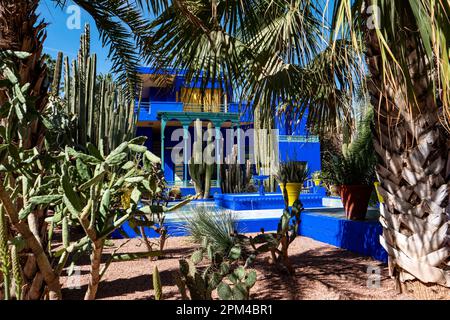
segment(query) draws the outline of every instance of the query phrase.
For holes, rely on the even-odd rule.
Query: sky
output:
[[[97,73],[108,73],[112,64],[107,58],[109,50],[108,48],[103,48],[94,22],[90,15],[83,11],[81,12],[80,19],[81,21],[79,29],[69,28],[68,25],[72,20],[73,15],[70,11],[70,7],[74,3],[68,0],[64,10],[60,7],[55,7],[55,1],[51,0],[41,0],[39,5],[38,12],[43,20],[48,23],[47,32],[47,38],[44,44],[44,51],[54,57],[56,57],[58,52],[61,51],[72,60],[76,58],[77,53],[79,46],[79,41],[80,37],[83,32],[85,23],[89,23],[91,27],[91,53],[96,53],[98,62]],[[329,0],[329,11],[332,7],[335,0]]]
[[[108,73],[111,67],[111,63],[107,57],[109,52],[108,48],[103,48],[100,40],[98,32],[92,19],[87,13],[81,11],[81,29],[76,29],[68,28],[67,25],[68,18],[70,20],[73,15],[64,11],[59,7],[55,6],[54,1],[48,0],[42,0],[39,5],[38,12],[44,21],[49,24],[47,28],[47,38],[44,44],[44,51],[54,57],[56,57],[58,52],[61,51],[72,60],[76,58],[80,42],[79,41],[80,37],[83,32],[85,23],[89,23],[91,27],[91,53],[97,53],[98,64],[97,73]],[[71,1],[68,1],[67,7],[73,4]]]

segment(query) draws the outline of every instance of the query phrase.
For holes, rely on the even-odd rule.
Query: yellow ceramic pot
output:
[[[316,187],[320,186],[321,182],[321,179],[313,179],[314,184]]]
[[[303,187],[303,183],[286,183],[286,189],[288,197],[289,206],[293,206],[294,202],[299,199],[300,193]],[[279,185],[284,197],[284,184],[280,183]]]
[[[377,192],[377,196],[380,203],[384,203],[384,200],[378,189],[378,188],[380,185],[379,181],[374,183],[376,194]]]

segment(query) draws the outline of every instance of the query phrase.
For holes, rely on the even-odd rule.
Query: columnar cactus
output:
[[[243,165],[238,163],[238,152],[236,144],[233,148],[232,153],[228,155],[225,159],[225,163],[221,165],[221,187],[222,193],[240,193],[247,192],[251,191],[252,184],[251,183],[252,175],[251,168],[251,164],[249,160]]]
[[[160,276],[157,266],[155,266],[154,269],[152,276],[153,280],[153,286],[155,298],[155,300],[162,300],[162,288]]]
[[[115,83],[110,75],[97,75],[97,56],[90,53],[90,27],[86,24],[85,33],[81,36],[79,53],[76,60],[69,64],[69,59],[60,53],[57,58],[51,93],[53,97],[62,97],[65,105],[65,112],[74,118],[73,133],[72,137],[76,145],[82,149],[89,142],[97,146],[103,142],[107,153],[118,147],[123,141],[130,140],[135,136],[137,116],[135,112],[135,101],[129,101],[123,89]],[[62,70],[64,68],[64,79],[63,94],[59,91],[61,82]]]
[[[196,191],[198,197],[205,199],[209,198],[210,191],[211,185],[211,180],[214,169],[214,164],[209,161],[205,161],[203,150],[203,136],[202,123],[200,119],[195,122],[196,137],[197,137],[193,144],[193,154],[189,162],[189,172],[192,180],[193,180]],[[213,128],[212,123],[208,123],[207,134],[208,135],[207,142],[208,146],[212,145],[213,141],[212,134]]]
[[[6,218],[3,211],[3,205],[0,206],[0,271],[3,278],[4,296],[5,301],[10,299],[11,274],[10,276],[11,263],[11,259],[9,250],[8,245],[8,240],[6,224]]]

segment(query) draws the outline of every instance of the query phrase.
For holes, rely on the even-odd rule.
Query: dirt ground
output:
[[[298,237],[292,244],[290,248],[290,255],[297,274],[293,277],[285,275],[268,262],[268,255],[264,255],[258,258],[254,266],[258,274],[256,286],[251,289],[251,299],[327,300],[370,299],[412,299],[407,294],[397,294],[394,289],[394,283],[388,276],[387,266],[368,257],[362,257],[352,253],[308,238]],[[179,237],[167,239],[166,258],[155,261],[145,259],[129,262],[112,262],[99,287],[97,299],[117,299],[142,300],[153,299],[152,279],[151,274],[156,263],[161,275],[164,299],[181,299],[173,277],[174,271],[178,270],[178,260],[189,255],[195,248],[188,238]],[[82,299],[87,287],[89,266],[87,261],[81,261],[76,271],[77,277],[63,277],[63,295],[65,299]],[[138,239],[132,239],[118,252],[140,252],[145,251],[145,245]],[[378,285],[370,281],[368,271],[374,267],[379,267],[381,271],[381,280]],[[125,240],[115,240],[115,245],[121,244]],[[107,256],[108,249],[104,256],[105,261]]]

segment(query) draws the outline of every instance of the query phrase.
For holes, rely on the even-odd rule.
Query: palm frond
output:
[[[333,37],[337,38],[345,34],[355,40],[363,34],[369,39],[375,38],[381,53],[381,63],[369,67],[375,67],[382,72],[382,88],[383,94],[388,94],[388,90],[394,90],[403,96],[410,103],[401,107],[402,111],[413,116],[417,115],[430,108],[427,112],[439,112],[445,125],[450,131],[450,61],[449,57],[450,41],[450,4],[446,1],[411,0],[405,1],[372,0],[366,1],[337,0],[334,4],[333,17]],[[433,102],[425,105],[419,105],[419,98],[430,90],[435,93]],[[418,72],[426,76],[427,80],[424,84],[422,76],[419,80],[412,75]],[[356,40],[352,44],[361,51],[364,49]]]
[[[112,73],[118,73],[117,81],[121,84],[125,85],[130,99],[134,99],[136,88],[139,82],[139,78],[137,74],[137,68],[141,59],[140,52],[144,54],[148,53],[147,47],[147,43],[150,33],[150,24],[148,20],[144,15],[142,7],[145,3],[150,7],[152,2],[119,0],[115,1],[101,0],[94,1],[80,0],[72,1],[79,6],[92,16],[98,29],[103,46],[108,46],[110,50],[108,57],[112,62]],[[57,5],[64,7],[66,4],[66,0],[53,0]],[[157,10],[157,1],[152,1]]]

